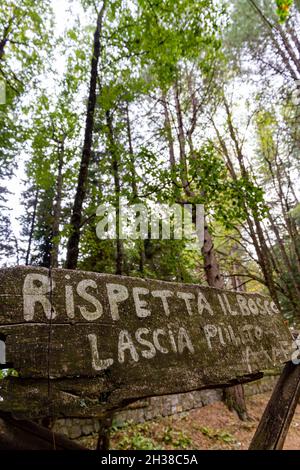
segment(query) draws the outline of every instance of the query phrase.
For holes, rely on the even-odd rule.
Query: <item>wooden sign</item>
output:
[[[28,267],[0,269],[0,345],[2,367],[12,366],[18,373],[18,377],[11,377],[0,381],[0,410],[13,412],[19,416],[34,417],[49,415],[86,416],[101,416],[104,412],[118,408],[129,402],[142,397],[190,391],[204,388],[230,385],[251,380],[261,376],[261,372],[291,360],[292,338],[275,305],[270,299],[260,295],[239,293],[199,286],[77,271]]]

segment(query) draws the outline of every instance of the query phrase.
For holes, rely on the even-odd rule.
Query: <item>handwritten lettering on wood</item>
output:
[[[19,377],[0,381],[0,409],[8,409],[16,413],[37,416],[48,414],[76,416],[99,416],[108,410],[120,407],[128,401],[147,396],[182,392],[252,380],[265,370],[290,360],[292,338],[275,305],[269,298],[256,294],[245,294],[199,286],[77,271],[28,267],[0,269],[0,339],[4,337],[1,360],[18,371]]]

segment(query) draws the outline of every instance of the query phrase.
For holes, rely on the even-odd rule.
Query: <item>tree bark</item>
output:
[[[169,152],[169,159],[170,167],[172,168],[176,165],[175,154],[174,145],[172,133],[172,129],[171,124],[169,111],[167,101],[167,95],[163,91],[162,96],[162,101],[164,113],[164,126],[168,144]]]
[[[131,125],[129,111],[129,105],[127,101],[126,106],[126,124],[127,130],[128,146],[130,162],[131,181],[133,201],[137,199],[138,195],[138,192],[136,178],[135,166],[134,157],[134,153],[132,140]]]
[[[3,36],[0,41],[0,60],[2,60],[5,50],[4,52],[5,47],[8,42],[9,38],[9,36],[11,33],[12,29],[12,25],[15,18],[14,14],[9,20],[6,27],[5,28],[3,34]]]
[[[277,288],[276,288],[272,272],[272,268],[270,262],[269,249],[265,239],[262,227],[258,218],[255,213],[253,219],[247,214],[247,221],[252,240],[257,250],[257,254],[259,262],[261,268],[271,295],[278,308],[280,308],[278,297]],[[230,136],[235,148],[242,178],[249,178],[249,173],[244,162],[244,157],[232,120],[231,110],[224,95],[224,103],[227,116],[227,120]],[[237,179],[237,175],[234,170],[231,175],[235,179]],[[230,160],[229,152],[227,150],[226,157]],[[233,169],[232,163],[229,168]],[[246,213],[248,214],[248,211],[246,207]]]
[[[188,191],[190,189],[188,188],[189,184],[187,178],[188,171],[186,157],[186,140],[183,121],[182,108],[181,110],[180,94],[178,82],[177,80],[174,86],[175,105],[177,117],[178,134],[179,150],[181,170],[181,180],[185,191]]]
[[[224,391],[224,402],[230,411],[235,413],[241,421],[249,421],[250,419],[247,410],[245,399],[244,388],[242,384],[238,384],[238,385],[231,387],[226,388]]]
[[[119,171],[119,157],[117,153],[116,145],[114,136],[113,121],[110,111],[106,111],[106,119],[108,131],[109,151],[111,156],[112,162],[112,172],[114,180],[115,199],[116,221],[116,264],[115,273],[118,275],[122,275],[123,271],[124,255],[123,242],[120,237],[120,203],[121,187]]]
[[[235,412],[241,421],[248,421],[251,419],[248,413],[246,404],[243,384],[239,384],[232,387],[225,388],[223,398],[225,403],[230,411]],[[232,281],[232,286],[234,290],[239,291],[245,291],[245,284],[241,288],[240,283],[239,277],[233,276]],[[234,263],[232,267],[233,272],[238,272],[237,266]]]
[[[59,245],[59,241],[58,239],[60,234],[59,229],[61,214],[62,197],[63,179],[62,171],[64,163],[64,139],[62,139],[60,146],[59,153],[58,170],[56,182],[56,189],[55,202],[53,210],[52,238],[51,263],[51,268],[57,268],[58,266]]]
[[[31,224],[28,241],[27,249],[26,254],[25,265],[28,266],[29,264],[29,260],[31,253],[31,248],[34,230],[35,226],[36,216],[37,206],[38,202],[39,190],[36,190],[35,198],[34,202],[33,211],[32,217]]]
[[[281,43],[280,45],[276,33],[280,35],[279,29],[267,19],[262,11],[254,0],[249,0],[252,5],[254,9],[259,15],[263,22],[269,27],[270,37],[275,47],[277,53],[280,57],[283,63],[289,72],[291,76],[294,80],[299,80],[297,74],[293,66],[294,62],[290,54],[290,51],[287,45],[286,41],[281,38],[283,42],[283,49]]]
[[[134,156],[134,152],[132,138],[131,125],[129,111],[129,105],[127,101],[126,106],[126,124],[127,130],[128,146],[130,162],[131,181],[132,193],[132,202],[137,202],[138,198],[138,188],[136,178],[135,163]],[[139,256],[139,271],[143,276],[145,267],[145,240],[136,240]]]
[[[86,120],[84,140],[80,167],[75,198],[73,206],[70,224],[71,228],[71,233],[67,245],[67,254],[65,266],[68,269],[76,269],[78,261],[80,237],[80,233],[82,218],[82,212],[83,204],[86,195],[88,178],[88,173],[91,156],[94,125],[94,119],[96,103],[97,91],[98,68],[101,52],[101,38],[103,25],[103,21],[107,0],[104,0],[101,8],[98,14],[96,30],[94,34],[93,53],[91,67],[89,93]]]
[[[206,278],[207,282],[208,282],[209,286],[218,288],[223,289],[224,287],[224,280],[220,273],[220,268],[216,256],[214,248],[213,240],[208,227],[207,223],[205,223],[204,230],[204,244],[202,249],[202,253],[204,258],[204,266]]]
[[[206,279],[209,286],[224,289],[224,279],[221,274],[219,265],[214,247],[213,238],[209,230],[207,221],[205,221],[204,228],[204,243],[202,249],[202,253],[204,261],[204,267]],[[175,90],[175,98],[177,114],[178,127],[179,131],[178,134],[180,153],[180,160],[183,167],[181,175],[182,183],[185,193],[188,198],[194,198],[195,194],[189,186],[187,178],[187,167],[185,147],[185,138],[178,86],[176,83]],[[242,385],[238,385],[233,387],[229,387],[224,393],[227,398],[224,402],[229,405],[229,410],[235,410],[240,418],[243,419],[247,414],[246,406],[244,396],[244,391]]]
[[[108,451],[110,446],[110,430],[112,422],[113,417],[111,413],[110,415],[106,416],[102,419],[100,421],[100,428],[98,436],[97,447],[96,451]]]

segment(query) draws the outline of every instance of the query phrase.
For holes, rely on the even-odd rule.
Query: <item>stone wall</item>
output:
[[[213,389],[211,390],[196,391],[174,395],[167,395],[158,397],[154,397],[138,401],[132,404],[123,410],[114,414],[113,420],[113,424],[120,426],[126,422],[140,423],[163,416],[167,416],[188,411],[194,409],[222,400],[223,389]],[[65,419],[57,419],[54,423],[52,429],[56,432],[64,434],[70,438],[75,439],[81,436],[85,436],[99,432],[99,421],[95,419],[75,419],[67,418]],[[278,377],[277,375],[269,375],[260,380],[244,385],[245,395],[250,396],[272,390]]]

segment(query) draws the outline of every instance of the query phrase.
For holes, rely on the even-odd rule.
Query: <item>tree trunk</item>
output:
[[[108,111],[106,113],[106,120],[108,129],[108,133],[109,149],[112,161],[112,172],[114,180],[115,199],[116,219],[116,264],[115,273],[118,275],[122,275],[123,271],[124,253],[123,242],[120,238],[120,203],[121,187],[119,171],[119,159],[115,142],[113,126],[112,114]]]
[[[10,33],[11,33],[12,27],[13,22],[15,18],[14,14],[9,20],[7,25],[4,30],[3,35],[3,36],[0,41],[0,60],[2,60],[4,55],[5,50],[4,52],[5,47],[8,42]]]
[[[209,286],[218,288],[223,289],[224,287],[224,282],[223,278],[220,273],[220,268],[216,256],[213,243],[213,240],[208,227],[207,223],[205,223],[204,230],[204,244],[202,249],[202,253],[204,258],[204,267],[207,281]]]
[[[0,61],[4,55],[4,49],[7,42],[6,38],[5,40],[0,41]]]
[[[181,180],[185,191],[189,190],[188,186],[189,184],[187,178],[188,170],[187,166],[186,153],[186,143],[182,112],[180,100],[180,94],[178,82],[176,81],[174,88],[175,103],[177,119],[178,133],[179,150],[181,170]]]
[[[132,140],[131,125],[129,113],[129,106],[127,102],[126,105],[126,122],[127,132],[128,146],[130,162],[131,183],[132,189],[132,198],[134,202],[136,200],[138,196],[138,192],[136,178],[135,166],[134,157],[134,153]]]
[[[127,130],[128,146],[130,161],[131,184],[132,190],[132,202],[138,202],[138,188],[136,178],[135,164],[134,157],[134,153],[132,140],[131,125],[129,111],[129,106],[127,101],[126,106],[126,122]],[[145,249],[144,240],[136,240],[139,256],[139,271],[142,275],[144,274],[145,260]]]
[[[224,280],[221,274],[214,247],[213,240],[206,223],[205,222],[204,231],[204,243],[202,251],[204,259],[204,267],[207,281],[210,286],[222,289],[224,288]],[[244,389],[242,384],[239,384],[232,387],[227,387],[224,391],[223,399],[229,410],[235,412],[242,421],[249,419],[244,395]]]
[[[285,245],[281,237],[277,226],[271,214],[269,213],[268,217],[271,224],[272,229],[276,237],[277,242],[282,257],[284,268],[289,274],[291,278],[293,287],[296,295],[296,304],[297,302],[300,306],[300,285],[298,277],[295,275],[291,261],[288,255],[286,250]]]
[[[17,266],[21,265],[20,264],[20,252],[19,245],[17,237],[14,236],[13,238],[15,247]]]
[[[38,200],[39,192],[38,188],[36,191],[33,209],[33,213],[32,217],[31,224],[28,241],[27,249],[26,254],[25,265],[28,266],[29,264],[29,260],[31,253],[31,248],[34,230],[35,227],[36,215]]]
[[[169,159],[170,167],[172,168],[174,167],[176,163],[175,156],[174,144],[173,140],[171,123],[167,101],[167,97],[166,93],[162,93],[162,101],[164,113],[164,126],[168,144],[169,152]]]
[[[62,172],[64,161],[64,139],[63,139],[59,150],[59,154],[58,171],[56,183],[56,189],[55,202],[53,210],[52,238],[51,264],[51,268],[58,268],[59,243],[59,229],[61,214],[62,195],[63,181],[63,177]]]
[[[80,232],[82,220],[82,210],[87,188],[89,164],[90,164],[94,125],[94,120],[97,91],[96,93],[98,74],[98,67],[101,51],[101,38],[103,23],[103,19],[107,1],[104,0],[101,9],[98,14],[97,21],[97,26],[94,34],[93,53],[91,64],[90,82],[85,129],[84,142],[76,192],[72,212],[70,224],[71,228],[71,233],[67,245],[67,254],[65,266],[68,269],[76,269],[78,260],[79,252]]]
[[[244,388],[242,384],[237,385],[224,389],[224,394],[223,398],[224,402],[230,411],[236,413],[241,421],[249,421],[250,419],[247,411],[244,392]]]
[[[110,430],[112,422],[112,418],[113,418],[112,414],[109,415],[100,420],[100,428],[98,436],[97,447],[96,451],[107,451],[109,450],[110,442]]]
[[[224,289],[224,280],[220,272],[220,269],[215,251],[213,242],[213,238],[209,230],[207,222],[205,220],[204,227],[204,243],[202,249],[206,279],[209,285],[209,286]],[[187,179],[187,168],[185,148],[184,133],[182,115],[179,97],[179,92],[176,84],[175,92],[175,96],[177,115],[179,134],[180,160],[183,167],[182,176],[182,180],[183,188],[187,197],[195,197],[194,193],[190,188]],[[225,402],[231,411],[233,410],[237,412],[238,416],[243,420],[247,415],[246,404],[244,398],[244,392],[242,384],[233,387],[229,387],[225,392]]]
[[[265,280],[271,295],[278,308],[280,308],[277,289],[274,281],[270,259],[270,255],[268,245],[267,245],[261,224],[255,213],[253,215],[253,221],[249,215],[247,215],[247,221],[252,240],[257,252],[260,267],[261,267]],[[246,179],[249,178],[249,173],[245,166],[244,157],[232,120],[231,112],[225,96],[224,98],[224,103],[227,116],[227,120],[230,136],[235,148],[237,157],[239,164],[241,176]],[[232,178],[236,180],[238,178],[231,161],[229,168]],[[230,161],[229,153],[227,150],[224,140],[222,143],[222,148],[225,152],[227,160]],[[248,214],[248,208],[245,207],[246,213]]]
[[[265,22],[269,28],[270,33],[270,37],[275,47],[277,53],[280,57],[283,63],[289,72],[291,76],[294,80],[298,80],[297,74],[294,68],[294,61],[293,61],[286,43],[280,44],[277,37],[276,32],[279,34],[279,31],[277,27],[275,28],[273,24],[269,22],[260,8],[258,6],[256,1],[250,0],[253,7],[259,15],[263,22]]]
[[[225,403],[230,411],[235,412],[241,421],[247,421],[251,420],[251,419],[248,413],[245,398],[244,392],[244,388],[242,384],[238,384],[238,385],[224,389],[223,399]],[[239,278],[233,275],[232,282],[232,286],[234,290],[239,291],[245,291],[245,284],[241,288]],[[232,267],[233,272],[238,272],[237,267],[234,263]]]

